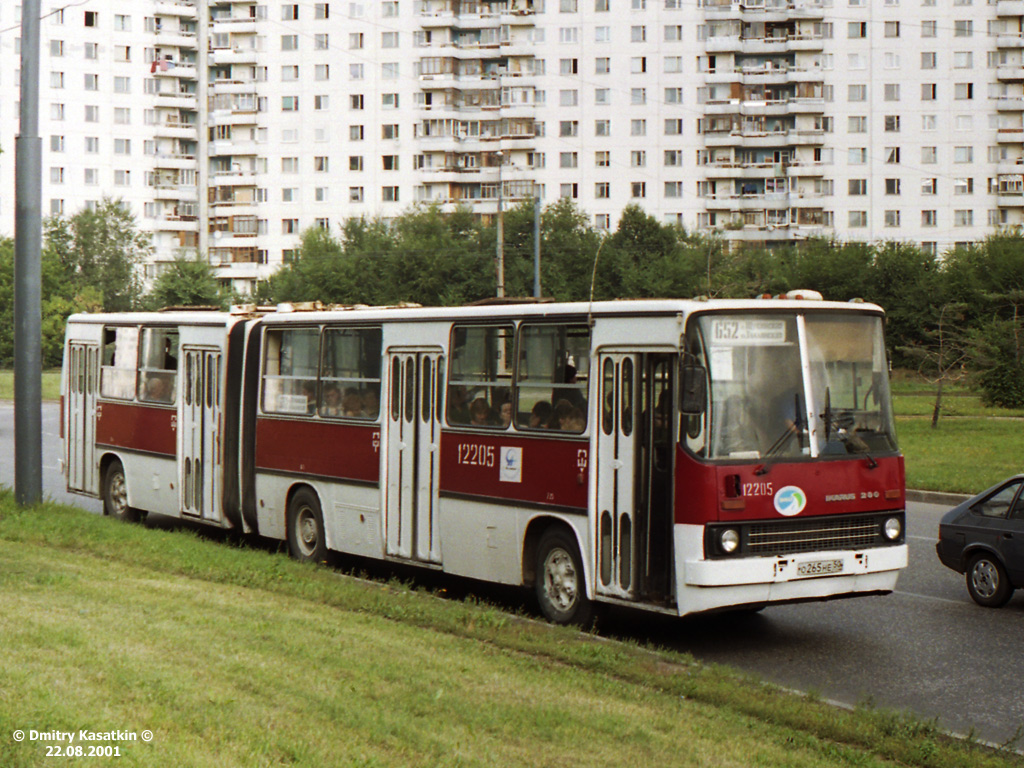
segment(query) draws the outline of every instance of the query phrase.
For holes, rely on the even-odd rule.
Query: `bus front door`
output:
[[[389,349],[387,355],[389,377],[387,450],[385,491],[386,527],[386,553],[391,556],[431,563],[441,563],[438,499],[440,423],[440,397],[443,369],[443,358],[440,350],[405,350]]]
[[[669,601],[672,530],[673,429],[672,425],[673,355],[664,354],[607,352],[599,356],[601,407],[596,427],[597,477],[596,535],[597,593],[615,597],[664,604]]]
[[[96,415],[99,363],[99,348],[97,344],[71,343],[69,347],[70,361],[68,379],[66,383],[66,425],[65,429],[68,490],[95,495],[99,493],[99,474],[96,459]]]
[[[179,367],[179,374],[182,378],[178,398],[178,432],[179,501],[182,514],[209,520],[220,520],[220,506],[219,457],[221,428],[220,396],[221,352],[217,349],[185,346],[181,348],[185,363]]]

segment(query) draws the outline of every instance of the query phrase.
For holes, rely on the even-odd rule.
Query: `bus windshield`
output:
[[[855,454],[890,453],[896,450],[881,317],[865,314],[816,312],[804,314],[761,313],[743,314],[710,314],[699,318],[700,343],[709,376],[708,441],[705,447],[708,458],[731,459],[811,458]]]

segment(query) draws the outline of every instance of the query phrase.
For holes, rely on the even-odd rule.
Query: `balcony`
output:
[[[168,138],[192,140],[196,140],[198,135],[197,130],[197,125],[176,120],[168,119],[159,122],[153,129],[153,133],[156,138]]]
[[[153,166],[155,169],[178,170],[191,170],[197,167],[195,155],[173,153],[175,154],[158,154],[153,156]]]
[[[154,95],[154,106],[158,108],[182,109],[195,111],[198,107],[198,99],[196,94],[192,93],[177,93],[161,92]]]
[[[159,231],[164,232],[198,232],[198,218],[194,215],[181,215],[173,213],[168,213],[157,219],[155,228]]]
[[[236,47],[237,48],[223,48],[213,49],[210,53],[210,59],[214,65],[245,64],[256,64],[259,57],[259,53],[256,49]]]
[[[152,11],[154,17],[175,17],[188,20],[197,20],[197,11],[195,2],[188,2],[184,0],[154,0]]]
[[[1024,16],[1024,0],[997,0],[996,5],[996,15],[1000,17],[1007,17]]]

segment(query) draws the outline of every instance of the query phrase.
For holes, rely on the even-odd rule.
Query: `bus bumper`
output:
[[[784,556],[707,560],[702,557],[683,557],[677,568],[677,602],[680,615],[737,606],[754,605],[821,599],[866,593],[891,592],[895,587],[898,574],[908,563],[908,546],[904,544],[890,547],[853,550],[810,552]],[[687,543],[678,539],[688,537],[677,527],[677,552],[687,552]]]

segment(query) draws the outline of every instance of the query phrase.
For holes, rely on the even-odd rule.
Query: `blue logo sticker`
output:
[[[807,499],[805,492],[800,488],[796,486],[785,486],[778,491],[774,497],[774,506],[776,511],[785,516],[794,516],[805,510]]]

